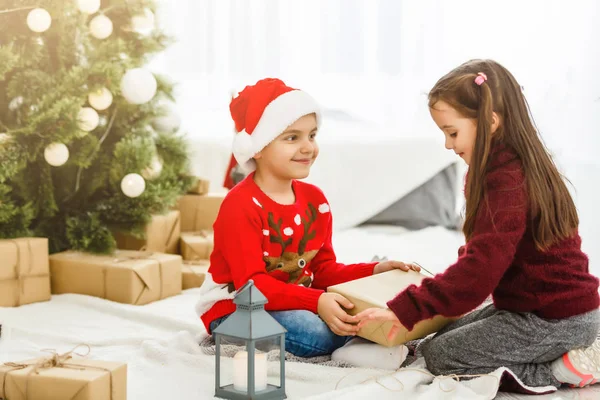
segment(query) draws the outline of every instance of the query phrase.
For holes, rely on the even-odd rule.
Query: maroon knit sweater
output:
[[[486,179],[487,201],[483,201],[479,208],[473,235],[466,245],[460,248],[458,260],[443,273],[423,281],[420,287],[412,285],[387,303],[405,327],[411,329],[418,322],[439,314],[450,317],[459,316],[476,308],[491,294],[496,308],[515,312],[532,312],[545,319],[563,319],[590,311],[599,307],[598,279],[589,273],[588,258],[581,250],[581,238],[577,232],[570,238],[557,242],[546,251],[536,249],[532,234],[533,226],[529,217],[526,185],[520,159],[510,148],[500,145],[495,147]]]

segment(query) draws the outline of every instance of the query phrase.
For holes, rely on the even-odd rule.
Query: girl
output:
[[[600,325],[598,279],[589,273],[587,256],[581,251],[577,211],[567,188],[537,133],[520,86],[510,72],[496,62],[488,60],[472,60],[458,67],[440,79],[429,93],[429,107],[432,118],[446,136],[445,147],[457,153],[469,166],[465,189],[466,203],[466,218],[463,229],[467,244],[460,248],[458,260],[442,274],[424,281],[420,287],[411,286],[388,302],[389,310],[368,309],[354,317],[359,326],[371,320],[387,320],[410,329],[418,322],[436,315],[460,316],[476,308],[491,294],[494,304],[469,314],[444,328],[422,349],[428,368],[435,374],[485,374],[506,366],[526,385],[559,387],[562,383],[580,386],[595,383],[600,376],[600,343],[595,341]]]

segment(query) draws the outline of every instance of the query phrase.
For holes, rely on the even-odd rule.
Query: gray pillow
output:
[[[458,164],[452,164],[437,174],[429,180],[376,215],[363,223],[363,225],[395,225],[414,230],[421,229],[431,226],[441,226],[451,229],[459,229],[462,225],[462,218],[456,211],[456,185],[458,177]]]

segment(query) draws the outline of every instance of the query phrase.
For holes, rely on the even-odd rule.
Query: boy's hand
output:
[[[387,338],[390,342],[396,337],[402,325],[398,318],[392,311],[388,309],[374,308],[369,308],[359,313],[353,317],[354,321],[358,323],[358,329],[362,328],[366,324],[372,321],[392,321],[392,326],[388,334]]]
[[[405,271],[413,270],[419,273],[421,269],[418,265],[410,263],[406,263],[398,261],[391,260],[387,260],[379,263],[375,266],[373,271],[373,275],[389,271],[395,269],[399,269]]]
[[[355,306],[350,301],[341,295],[336,293],[330,293],[326,292],[321,294],[318,300],[318,314],[335,334],[341,336],[354,336],[358,331],[357,325],[350,324],[355,319],[346,313],[342,306],[349,310]]]

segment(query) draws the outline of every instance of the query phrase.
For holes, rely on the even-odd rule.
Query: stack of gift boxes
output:
[[[109,256],[69,251],[49,255],[47,238],[0,239],[0,307],[13,307],[50,300],[51,294],[71,293],[88,295],[126,304],[141,305],[179,294],[184,289],[202,286],[213,246],[212,228],[225,194],[209,194],[207,181],[199,179],[190,192],[180,198],[177,207],[165,215],[155,215],[146,227],[143,239],[115,232],[118,250]],[[68,354],[0,365],[0,398],[22,398],[22,389],[27,386],[27,398],[36,398],[36,390],[47,390],[46,382],[52,382],[54,392],[64,394],[64,398],[70,398],[93,383],[94,395],[105,394],[93,398],[118,400],[126,398],[126,364],[73,358]]]
[[[164,215],[155,215],[147,225],[143,239],[115,232],[118,250],[109,256],[69,251],[48,255],[48,240],[44,238],[24,238],[0,240],[0,307],[9,307],[49,300],[51,294],[73,293],[89,295],[127,304],[142,305],[178,294],[184,289],[201,286],[208,268],[213,245],[212,227],[225,194],[209,194],[207,181],[199,179],[193,190],[180,198],[176,208]]]

